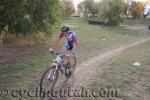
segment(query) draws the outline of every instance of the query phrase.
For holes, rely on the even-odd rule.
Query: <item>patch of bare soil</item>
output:
[[[21,61],[22,61],[27,58],[40,55],[47,53],[45,52],[47,51],[37,46],[6,46],[2,48],[0,48],[0,67],[4,67],[8,66],[12,64],[15,64]]]

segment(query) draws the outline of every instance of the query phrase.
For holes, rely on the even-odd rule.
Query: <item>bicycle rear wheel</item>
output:
[[[42,90],[46,91],[44,90],[49,90],[53,89],[53,88],[56,83],[58,78],[58,74],[59,74],[57,69],[56,71],[56,66],[53,65],[46,70],[45,71],[42,76],[40,82],[40,92]]]
[[[66,78],[70,78],[74,71],[76,66],[76,57],[74,56],[71,63],[68,63],[65,67],[65,74]]]
[[[73,58],[70,68],[72,73],[74,72],[76,65],[76,61],[77,63],[76,58],[74,55]]]

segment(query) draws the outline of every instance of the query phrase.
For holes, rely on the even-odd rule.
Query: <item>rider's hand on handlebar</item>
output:
[[[54,52],[52,48],[50,48],[49,51],[51,53],[53,53]]]

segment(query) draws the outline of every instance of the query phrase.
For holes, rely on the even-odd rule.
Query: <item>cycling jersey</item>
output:
[[[65,35],[65,32],[61,32],[59,37],[60,39],[64,37],[66,38],[67,42],[67,43],[69,46],[69,47],[70,52],[73,48],[76,49],[78,41],[77,34],[74,32],[67,32]]]

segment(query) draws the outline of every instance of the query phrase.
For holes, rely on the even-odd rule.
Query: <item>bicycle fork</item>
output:
[[[54,80],[55,77],[53,76],[55,75],[57,70],[58,70],[58,65],[55,63],[53,63],[52,66],[56,66],[53,68],[56,68],[49,72],[49,73],[47,77],[47,80],[52,80],[50,79]]]

